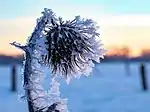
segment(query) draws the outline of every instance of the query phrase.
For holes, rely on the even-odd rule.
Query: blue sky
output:
[[[43,8],[46,7],[54,9],[54,12],[56,9],[56,12],[70,12],[70,11],[75,10],[76,7],[78,11],[78,7],[82,7],[82,10],[86,11],[87,10],[91,10],[90,14],[91,13],[94,12],[92,13],[98,14],[99,12],[107,14],[137,14],[141,13],[143,14],[150,13],[150,0],[0,0],[0,18],[13,18],[23,16],[29,16],[38,15],[40,11],[42,11]],[[71,8],[72,7],[74,8]]]
[[[150,39],[150,0],[0,0],[0,45],[4,47],[0,47],[0,53],[7,54],[16,54],[20,52],[8,44],[14,40],[23,44],[26,42],[27,37],[31,35],[36,22],[36,18],[40,17],[40,12],[45,8],[50,8],[55,12],[57,16],[61,16],[65,19],[72,19],[74,16],[81,15],[81,17],[90,18],[97,22],[100,27],[100,37],[102,41],[106,47],[111,46],[126,46],[131,48],[135,52],[132,54],[139,54],[139,50],[146,48],[150,48],[150,43],[149,45]]]

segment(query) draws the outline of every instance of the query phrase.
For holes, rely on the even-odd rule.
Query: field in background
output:
[[[63,81],[61,81],[61,92],[62,96],[68,98],[68,104],[70,112],[149,112],[150,108],[149,104],[150,102],[150,93],[149,91],[145,92],[143,92],[140,84],[139,63],[134,63],[130,64],[130,74],[129,76],[126,74],[125,65],[124,63],[104,63],[100,64],[97,64],[92,73],[89,77],[82,76],[79,80],[72,80],[69,86]],[[3,112],[27,112],[27,108],[25,103],[19,102],[18,98],[18,94],[21,90],[21,66],[18,66],[17,72],[18,74],[18,83],[17,81],[18,89],[18,93],[12,93],[10,90],[10,75],[11,67],[9,66],[0,66],[0,111]],[[46,69],[46,76],[45,88],[48,89],[49,87],[49,78],[50,72]],[[148,74],[149,88],[150,86],[150,64],[146,62],[147,76]]]

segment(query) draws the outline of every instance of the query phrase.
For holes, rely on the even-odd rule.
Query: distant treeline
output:
[[[0,64],[22,64],[23,62],[23,55],[15,56],[16,57],[12,56],[0,55]]]
[[[150,61],[150,56],[145,56],[133,57],[129,57],[131,58],[124,56],[105,56],[104,60],[100,61],[103,62],[115,62],[119,61],[120,62],[121,61],[126,62],[124,61],[135,62],[142,62],[140,61],[145,62]]]
[[[132,62],[147,61],[145,62],[150,61],[150,56],[144,56],[136,57],[128,58],[125,56],[104,56],[106,57],[102,60],[100,61],[103,62],[123,62],[128,61]],[[23,55],[13,57],[15,56],[12,56],[0,55],[0,64],[22,64],[23,62],[23,58],[24,60]]]

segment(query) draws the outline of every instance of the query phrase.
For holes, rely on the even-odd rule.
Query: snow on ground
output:
[[[103,64],[98,64],[94,69],[92,75],[88,77],[83,77],[78,80],[72,80],[68,86],[64,81],[61,81],[61,93],[63,97],[67,97],[68,99],[68,104],[70,112],[149,112],[150,108],[149,104],[150,102],[150,92],[143,92],[141,88],[140,81],[139,67],[139,63],[134,63],[130,64],[130,76],[127,76],[124,66],[125,66],[124,63],[101,63]],[[18,93],[12,93],[10,90],[10,70],[11,70],[9,66],[0,66],[0,112],[27,112],[27,108],[26,104],[19,101],[18,98]],[[20,71],[21,67],[19,65],[18,72],[18,88],[21,88],[21,78]],[[149,84],[149,88],[150,86],[150,64],[147,63],[146,66]],[[46,75],[47,75],[45,84],[45,88],[48,89],[49,85],[49,76],[48,78],[49,73],[47,69],[46,70]]]

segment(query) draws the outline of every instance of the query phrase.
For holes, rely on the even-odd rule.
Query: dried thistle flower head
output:
[[[81,19],[80,16],[76,16],[74,20],[70,21],[63,21],[61,17],[56,20],[51,19],[51,23],[47,26],[46,37],[47,43],[46,41],[47,46],[48,54],[45,58],[45,60],[49,65],[52,70],[52,73],[61,75],[70,76],[74,74],[80,74],[78,75],[84,74],[88,74],[93,66],[93,60],[99,62],[100,58],[102,58],[105,51],[102,47],[101,41],[100,41],[99,37],[99,33],[97,33],[97,31],[98,27],[97,27],[95,22],[94,22],[90,19]]]

